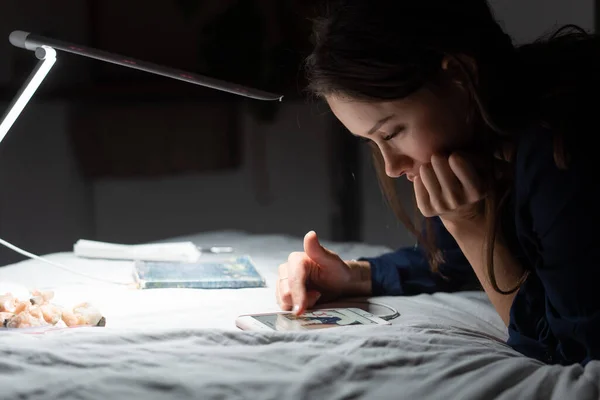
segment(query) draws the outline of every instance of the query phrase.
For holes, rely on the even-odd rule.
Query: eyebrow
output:
[[[367,133],[367,135],[370,135],[376,132],[388,121],[394,117],[394,115],[393,114],[383,118],[376,123]]]

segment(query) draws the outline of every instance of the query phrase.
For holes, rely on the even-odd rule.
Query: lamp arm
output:
[[[52,48],[48,46],[41,46],[35,49],[35,55],[39,60],[35,67],[10,104],[0,121],[0,142],[3,140],[7,133],[23,110],[50,70],[55,63],[56,59],[56,51]]]
[[[49,46],[58,50],[118,65],[151,73],[226,92],[259,100],[271,101],[276,100],[281,100],[284,96],[247,87],[205,76],[128,57],[80,45],[70,43],[22,31],[13,31],[9,37],[10,43],[17,47],[32,51],[42,46]]]

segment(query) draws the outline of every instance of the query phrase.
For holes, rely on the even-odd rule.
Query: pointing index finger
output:
[[[307,299],[306,298],[306,280],[307,274],[305,262],[302,260],[294,260],[297,262],[290,263],[288,282],[292,298],[294,314],[299,315],[305,311]]]

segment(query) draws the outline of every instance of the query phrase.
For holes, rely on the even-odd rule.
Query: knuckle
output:
[[[469,204],[473,204],[478,202],[484,198],[484,197],[481,193],[477,192],[475,192],[473,193],[467,197],[467,200]]]
[[[281,305],[283,306],[287,306],[292,304],[293,303],[291,294],[289,292],[287,293],[282,295],[281,298]]]
[[[290,289],[288,285],[280,284],[278,284],[277,287],[276,291],[277,301],[280,305],[291,304],[292,298],[291,290]]]
[[[454,210],[462,205],[463,205],[463,197],[461,193],[457,190],[456,189],[452,191],[448,197],[447,202],[448,209]]]
[[[278,299],[278,305],[282,308],[284,308],[288,307],[292,304],[290,295],[281,295]]]
[[[435,210],[438,214],[441,213],[445,213],[450,211],[454,209],[454,208],[450,202],[448,201],[442,201],[444,202],[440,202],[435,209]]]
[[[452,210],[457,209],[460,205],[460,203],[453,197],[448,200],[446,209],[448,210]]]
[[[291,292],[289,288],[286,288],[282,290],[281,289],[279,294],[282,301],[286,302],[290,300],[291,300]]]
[[[433,196],[430,200],[430,205],[431,206],[427,207],[430,212],[440,212],[446,209],[447,208],[443,200],[439,199]]]

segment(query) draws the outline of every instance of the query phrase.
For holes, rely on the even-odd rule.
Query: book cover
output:
[[[139,289],[164,288],[190,288],[205,289],[236,288],[254,288],[267,286],[265,280],[256,269],[254,263],[248,255],[240,256],[213,258],[208,257],[192,263],[137,261],[134,268],[134,275]]]

